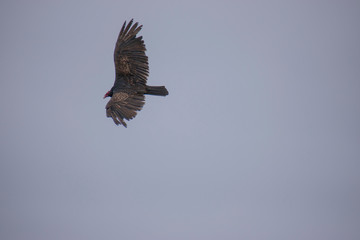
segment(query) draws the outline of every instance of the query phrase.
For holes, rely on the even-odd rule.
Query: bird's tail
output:
[[[166,88],[164,87],[166,86],[146,86],[146,94],[153,95],[164,96],[168,95],[168,92]]]

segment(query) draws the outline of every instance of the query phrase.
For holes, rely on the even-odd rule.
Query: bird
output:
[[[143,27],[137,21],[134,25],[132,18],[127,25],[126,20],[121,29],[116,42],[114,52],[115,76],[115,81],[113,87],[104,95],[104,99],[111,96],[111,98],[106,105],[106,116],[113,119],[115,124],[127,127],[125,120],[129,121],[135,117],[145,104],[145,94],[148,95],[165,96],[169,94],[165,86],[147,86],[147,79],[149,75],[149,69],[148,58],[145,53],[146,49],[142,36],[137,36],[137,35]]]

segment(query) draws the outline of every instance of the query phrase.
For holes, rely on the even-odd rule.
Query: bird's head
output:
[[[113,93],[111,90],[109,91],[105,94],[103,98],[105,99],[107,97],[112,97]]]

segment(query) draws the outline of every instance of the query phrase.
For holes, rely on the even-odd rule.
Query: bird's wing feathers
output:
[[[119,34],[116,44],[114,52],[114,58],[116,75],[116,79],[120,81],[121,76],[132,76],[133,80],[133,83],[138,84],[145,85],[146,83],[149,71],[148,58],[145,54],[146,48],[141,36],[136,38],[136,34],[142,29],[142,25],[138,26],[138,22],[132,25],[133,21],[132,19],[128,24],[124,23]]]
[[[136,111],[140,111],[145,103],[145,99],[144,95],[137,95],[129,94],[125,92],[117,92],[119,93],[114,93],[112,97],[106,106],[106,111],[107,117],[111,117],[115,123],[117,125],[121,124],[127,127],[127,125],[124,120],[124,119],[129,120],[135,117],[137,113]]]

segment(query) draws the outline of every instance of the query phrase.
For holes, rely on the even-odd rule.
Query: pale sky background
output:
[[[0,2],[0,110],[0,239],[5,240],[156,240],[318,240],[360,240],[360,1],[198,1],[194,0],[172,1],[41,1],[7,1]],[[101,99],[114,82],[113,49],[119,31],[124,21],[132,18],[144,26],[140,33],[144,38],[150,63],[149,85],[166,85],[171,95],[164,98],[148,96],[144,108],[126,129],[105,116],[106,100]]]

